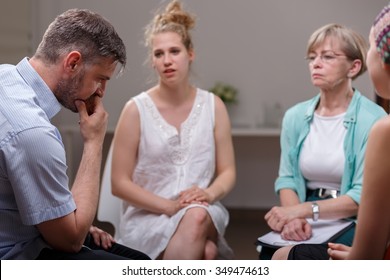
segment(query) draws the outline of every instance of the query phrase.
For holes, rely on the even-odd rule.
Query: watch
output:
[[[319,218],[319,205],[315,202],[313,202],[312,205],[312,216],[313,216],[312,218],[315,223]]]

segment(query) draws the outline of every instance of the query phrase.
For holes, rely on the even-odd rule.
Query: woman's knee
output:
[[[289,253],[292,247],[293,246],[285,246],[287,247],[282,247],[276,251],[275,252],[272,257],[272,260],[287,260],[288,258]]]
[[[185,214],[183,218],[186,222],[193,226],[198,228],[199,227],[206,228],[212,223],[211,218],[208,213],[206,209],[199,207],[193,207],[195,208],[188,209]]]
[[[188,209],[181,222],[181,224],[185,229],[188,235],[196,239],[200,237],[203,238],[209,238],[213,237],[214,227],[213,223],[206,209],[199,207],[193,207],[195,208]]]

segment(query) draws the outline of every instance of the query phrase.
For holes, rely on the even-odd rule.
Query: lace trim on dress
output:
[[[177,129],[171,125],[166,122],[159,112],[152,100],[148,95],[143,100],[146,108],[152,117],[155,124],[160,130],[167,140],[169,152],[169,156],[174,164],[179,165],[184,164],[189,157],[192,139],[192,135],[194,128],[198,122],[203,108],[204,107],[205,99],[203,94],[197,94],[194,103],[193,107],[188,118],[181,124],[181,130],[179,134]]]

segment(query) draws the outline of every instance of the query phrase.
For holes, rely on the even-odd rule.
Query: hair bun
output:
[[[176,0],[170,2],[167,6],[164,13],[160,14],[161,18],[160,25],[165,25],[171,23],[175,23],[183,26],[188,30],[193,28],[195,24],[195,20],[194,17],[187,12],[182,9],[182,6],[180,2]]]
[[[156,15],[152,21],[147,27],[145,33],[146,45],[150,47],[153,36],[159,33],[168,32],[174,32],[180,35],[183,43],[188,50],[193,48],[192,39],[189,30],[194,28],[195,24],[195,18],[193,15],[182,9],[182,5],[180,1],[176,0],[172,0],[166,7],[162,12],[156,14]]]

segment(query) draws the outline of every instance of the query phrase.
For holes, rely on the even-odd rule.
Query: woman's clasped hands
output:
[[[286,240],[298,241],[302,241],[306,240],[310,238],[312,234],[312,230],[311,226],[306,219],[301,217],[299,213],[299,205],[294,206],[282,206],[284,207],[277,206],[273,207],[265,216],[265,219],[272,230],[280,233],[282,238]]]
[[[179,195],[179,199],[182,203],[189,204],[199,204],[207,206],[211,201],[211,198],[206,189],[203,189],[198,186],[194,185],[189,188],[189,189],[182,191]]]

